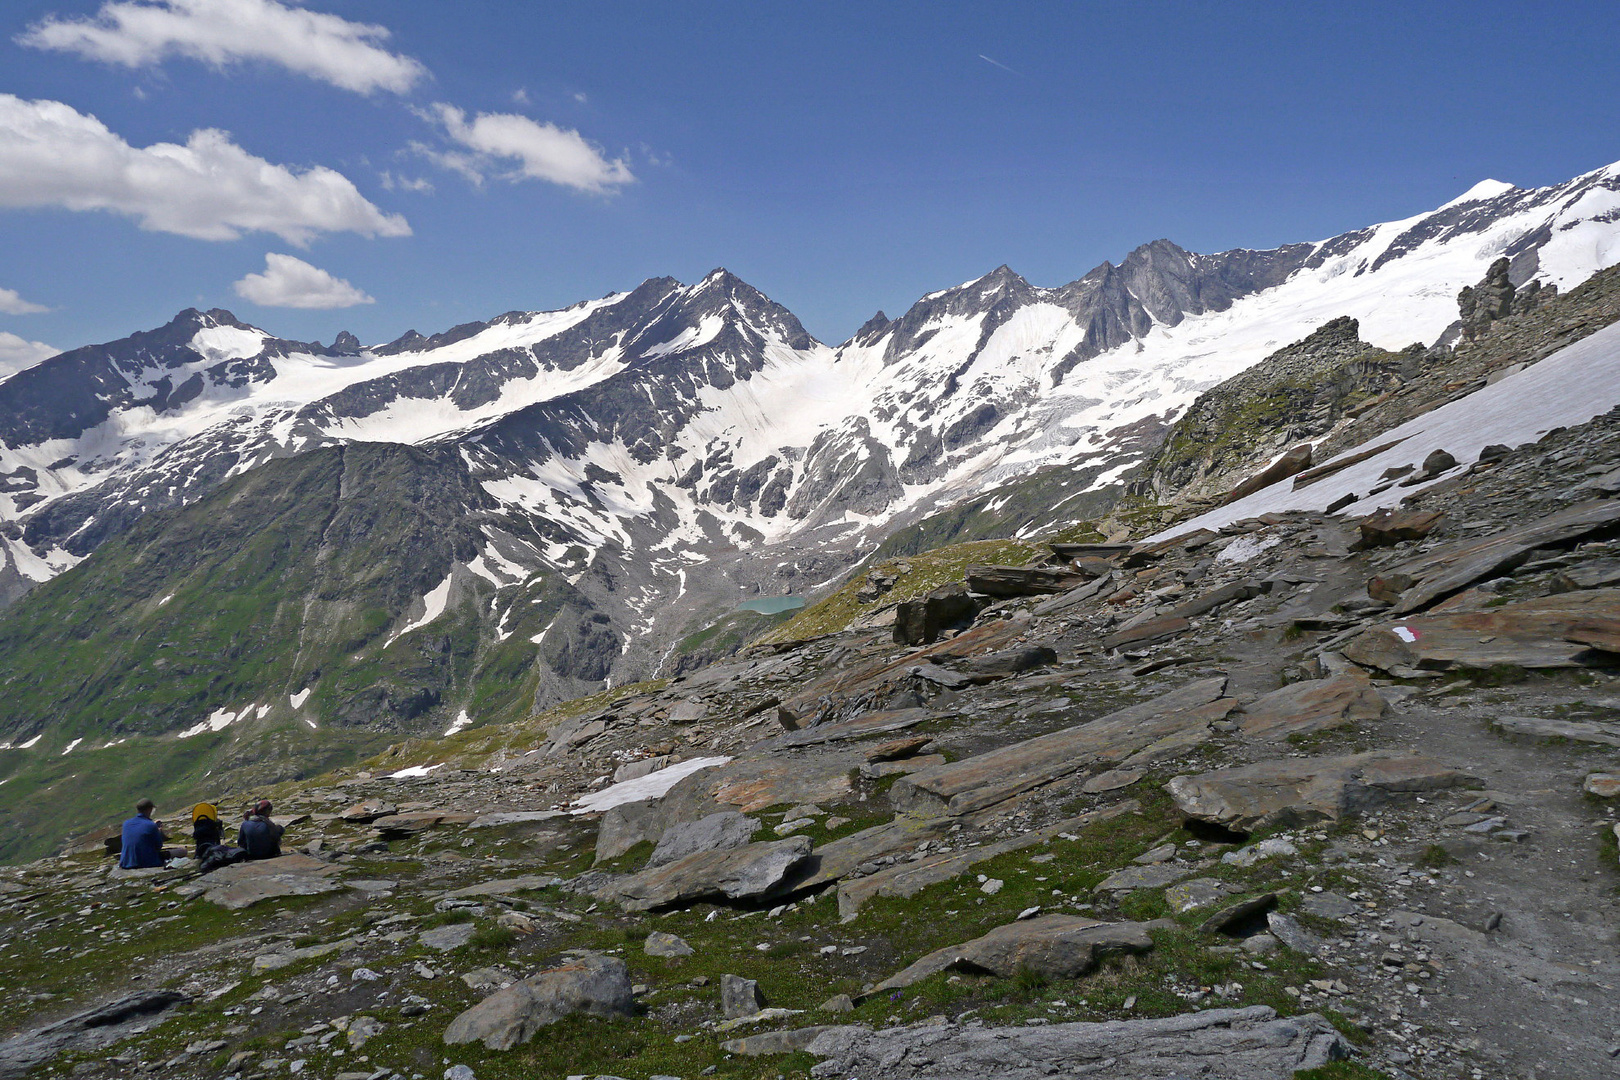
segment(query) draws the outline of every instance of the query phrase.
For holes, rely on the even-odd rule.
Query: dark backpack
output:
[[[206,848],[200,863],[199,874],[206,874],[227,865],[247,860],[247,853],[243,848],[222,844],[214,844]]]

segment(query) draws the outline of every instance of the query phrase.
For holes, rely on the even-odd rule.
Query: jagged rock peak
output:
[[[851,340],[857,344],[871,344],[880,338],[892,324],[890,320],[883,311],[879,310],[856,331]]]

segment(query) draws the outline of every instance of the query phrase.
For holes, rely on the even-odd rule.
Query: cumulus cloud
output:
[[[0,313],[19,315],[38,313],[49,311],[47,307],[27,301],[15,290],[0,288]]]
[[[381,90],[404,94],[428,75],[426,69],[414,58],[390,52],[380,45],[391,36],[385,27],[359,23],[271,0],[118,0],[105,3],[94,17],[47,17],[16,38],[20,44],[133,68],[157,65],[173,55],[194,59],[221,68],[240,62],[267,62],[359,94]]]
[[[30,341],[12,333],[0,331],[0,380],[58,354],[62,350],[38,341]]]
[[[363,197],[346,176],[319,166],[299,171],[258,158],[233,143],[228,133],[213,129],[194,130],[185,144],[161,143],[135,148],[96,119],[55,100],[30,101],[0,93],[0,208],[58,207],[79,211],[103,210],[134,218],[142,228],[208,240],[232,240],[247,232],[269,232],[301,247],[318,233],[350,231],[369,236],[405,236],[412,230],[402,216],[386,214]]]
[[[450,140],[466,150],[437,151],[417,143],[413,147],[441,165],[479,182],[489,174],[511,181],[538,179],[589,192],[604,192],[636,180],[622,159],[610,159],[577,132],[512,113],[480,113],[469,122],[464,110],[439,102],[421,115],[441,126]]]
[[[350,283],[297,258],[284,254],[266,253],[266,268],[263,273],[249,274],[234,284],[234,290],[239,296],[261,306],[309,309],[333,309],[373,303],[374,299]]]

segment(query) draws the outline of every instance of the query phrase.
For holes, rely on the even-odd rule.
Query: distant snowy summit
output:
[[[387,442],[454,447],[500,512],[470,570],[503,587],[545,570],[586,577],[606,559],[624,560],[608,605],[615,623],[648,634],[709,560],[727,552],[861,545],[894,526],[1047,467],[1089,470],[1095,487],[1115,483],[1198,394],[1339,315],[1356,318],[1367,341],[1393,348],[1437,339],[1456,318],[1458,290],[1478,282],[1493,259],[1508,257],[1514,284],[1536,279],[1567,289],[1620,258],[1620,165],[1534,191],[1486,180],[1436,210],[1315,242],[1203,255],[1159,239],[1055,289],[1034,286],[1007,267],[924,297],[896,320],[877,315],[841,346],[815,342],[790,312],[723,269],[690,286],[665,278],[554,312],[518,312],[366,348],[348,334],[328,346],[279,339],[222,311],[185,311],[165,327],[59,355],[0,383],[0,598],[8,599],[70,566],[153,509],[182,505],[263,462],[342,442]]]

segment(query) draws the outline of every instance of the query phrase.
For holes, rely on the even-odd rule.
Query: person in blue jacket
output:
[[[122,831],[120,867],[126,869],[162,867],[166,862],[163,849],[164,835],[159,824],[151,818],[155,807],[150,799],[143,798],[136,805],[137,815],[123,823]]]

